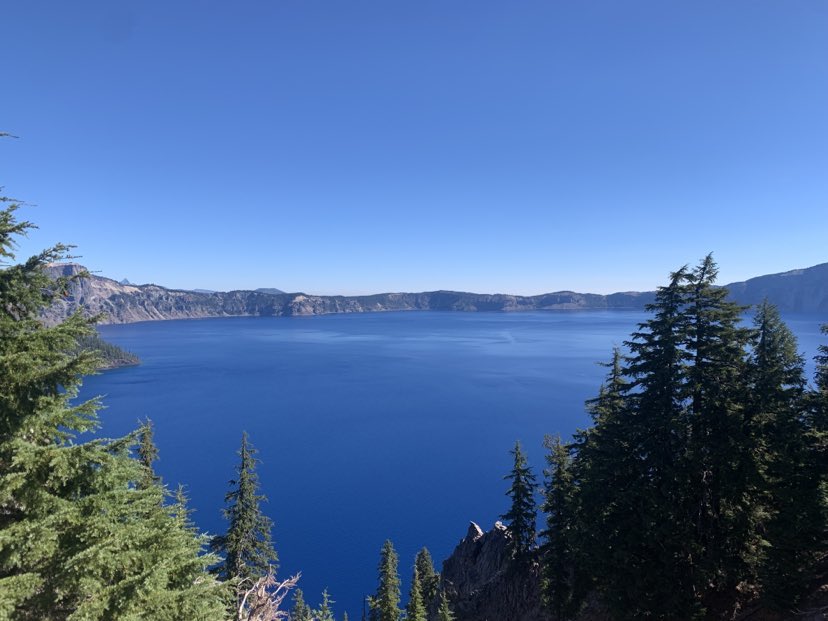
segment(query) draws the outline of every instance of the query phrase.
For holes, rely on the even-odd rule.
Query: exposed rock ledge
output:
[[[343,313],[415,310],[470,311],[586,310],[591,309],[641,309],[654,299],[654,292],[622,292],[604,295],[563,291],[533,296],[524,296],[440,291],[416,293],[386,293],[367,296],[318,296],[299,293],[276,293],[272,290],[216,292],[173,290],[152,284],[142,285],[124,284],[108,278],[92,275],[73,282],[68,295],[43,314],[48,323],[57,322],[79,309],[85,313],[103,315],[102,323],[126,323],[154,320],[241,316],[298,316]],[[744,282],[727,285],[735,302],[754,305],[766,297],[782,311],[809,312],[828,312],[828,263],[806,269],[755,278]],[[78,264],[57,264],[47,268],[53,276],[69,276],[85,270]]]

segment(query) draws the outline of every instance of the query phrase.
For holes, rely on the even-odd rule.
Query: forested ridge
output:
[[[697,619],[736,618],[756,608],[792,617],[826,563],[828,347],[821,347],[814,378],[807,378],[796,343],[774,307],[766,303],[755,309],[753,325],[742,323],[743,308],[727,300],[727,290],[715,286],[717,267],[709,255],[697,267],[678,269],[648,307],[651,316],[610,359],[606,381],[588,405],[594,424],[567,441],[550,436],[541,492],[521,445],[513,447],[514,467],[507,475],[509,505],[503,515],[514,576],[534,570],[543,575],[542,613],[550,619],[577,618],[596,602],[611,618]],[[84,344],[95,338],[94,320],[77,313],[54,325],[44,325],[40,314],[67,290],[74,275],[53,279],[44,267],[67,257],[68,247],[59,245],[21,263],[15,263],[15,240],[33,226],[17,219],[17,204],[9,200],[0,217],[0,620],[185,619],[267,621],[280,618],[333,621],[335,596],[324,591],[316,609],[306,603],[295,576],[279,577],[271,520],[261,508],[255,447],[242,430],[238,464],[225,498],[226,532],[211,538],[199,533],[189,516],[185,489],[168,490],[152,468],[158,456],[149,419],[126,438],[78,440],[97,427],[98,400],[76,403],[80,380],[100,367],[99,354]],[[374,621],[463,619],[453,585],[436,572],[427,549],[418,553],[405,608],[400,591],[399,559],[390,540],[381,549],[376,593],[368,598],[366,616]],[[535,533],[539,510],[544,528]]]

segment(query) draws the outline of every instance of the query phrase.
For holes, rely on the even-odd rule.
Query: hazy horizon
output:
[[[40,227],[20,249],[25,256],[57,241],[76,244],[81,263],[110,277],[177,288],[244,289],[267,287],[324,294],[451,290],[529,295],[561,290],[601,293],[650,290],[664,283],[669,273],[714,251],[723,283],[825,263],[824,239],[828,218],[828,3],[746,1],[681,4],[644,0],[585,3],[442,1],[330,3],[195,2],[116,4],[102,0],[71,4],[35,1],[9,4],[2,10],[8,53],[0,59],[5,91],[0,129],[20,138],[0,140],[3,194],[37,205],[20,213]]]

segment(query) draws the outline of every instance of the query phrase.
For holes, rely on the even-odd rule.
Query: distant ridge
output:
[[[318,296],[299,293],[284,293],[277,289],[266,288],[253,291],[207,292],[169,289],[156,285],[126,285],[105,277],[92,275],[74,282],[68,296],[57,302],[44,317],[49,322],[56,322],[79,309],[88,314],[105,314],[104,323],[126,323],[154,320],[240,316],[302,316],[327,314],[414,310],[462,311],[469,312],[500,311],[622,309],[642,309],[654,299],[654,292],[622,292],[605,295],[564,291],[532,296],[441,291],[414,293],[386,293],[364,296]],[[813,267],[759,277],[727,285],[733,299],[741,304],[756,304],[767,298],[782,311],[807,312],[828,312],[828,262]],[[76,263],[51,265],[48,269],[53,276],[77,274],[86,269]]]

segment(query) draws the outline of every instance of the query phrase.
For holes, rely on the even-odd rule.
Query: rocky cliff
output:
[[[46,313],[47,322],[56,322],[79,309],[88,314],[99,314],[103,316],[101,323],[126,323],[151,320],[241,316],[293,316],[369,312],[416,310],[471,311],[507,311],[573,309],[641,308],[653,298],[651,293],[618,293],[606,296],[602,295],[561,292],[529,297],[498,294],[479,294],[443,291],[418,293],[388,293],[366,296],[317,296],[300,293],[274,293],[263,291],[204,292],[168,289],[154,284],[142,285],[123,284],[111,279],[91,274],[73,281],[66,296]],[[53,277],[77,275],[86,270],[78,264],[60,264],[48,268]]]
[[[456,617],[456,621],[549,621],[540,606],[540,576],[537,561],[518,566],[512,563],[507,549],[508,533],[501,523],[497,522],[492,530],[484,533],[476,523],[471,522],[467,533],[443,564],[441,575],[441,587],[446,593]]]
[[[608,295],[586,294],[567,291],[531,296],[443,291],[416,293],[388,293],[366,296],[318,296],[301,293],[277,293],[273,290],[213,292],[168,289],[154,284],[140,285],[126,284],[95,275],[73,281],[66,297],[49,310],[45,317],[48,322],[55,322],[79,309],[88,314],[102,314],[102,323],[126,323],[151,320],[241,316],[286,316],[411,310],[476,311],[578,310],[595,309],[641,309],[654,298],[654,292],[621,292]],[[745,304],[756,304],[766,297],[782,311],[828,312],[828,263],[810,268],[761,277],[727,285],[736,301]],[[49,269],[54,276],[68,276],[85,271],[82,266],[75,264],[52,265]]]

